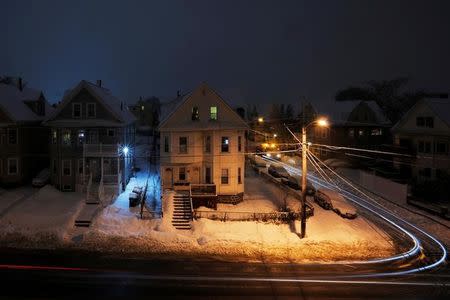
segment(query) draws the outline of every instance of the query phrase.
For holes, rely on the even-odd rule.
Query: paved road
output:
[[[107,256],[93,253],[70,251],[56,251],[14,250],[2,249],[0,261],[1,296],[61,298],[63,295],[72,297],[91,296],[147,298],[155,294],[173,297],[208,299],[212,296],[233,297],[253,296],[257,299],[279,299],[282,295],[298,299],[327,299],[331,298],[352,299],[364,298],[375,299],[383,298],[398,299],[443,299],[450,296],[449,287],[450,269],[441,269],[439,273],[381,278],[349,278],[344,276],[361,274],[367,272],[366,267],[324,265],[271,264],[255,263],[232,263],[204,258],[180,257],[176,258],[170,257],[141,257],[125,258],[118,256]],[[384,266],[375,266],[372,270],[380,272]]]

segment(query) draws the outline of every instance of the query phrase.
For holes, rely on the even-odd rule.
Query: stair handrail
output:
[[[98,189],[98,193],[99,201],[103,203],[104,192],[103,175],[103,173],[100,180],[100,183]]]
[[[190,219],[193,220],[194,211],[193,210],[192,195],[191,184],[189,184],[189,195],[190,205],[191,215]]]
[[[89,199],[89,196],[90,190],[92,183],[92,172],[89,173],[89,178],[87,186],[86,197],[86,201],[90,200]]]

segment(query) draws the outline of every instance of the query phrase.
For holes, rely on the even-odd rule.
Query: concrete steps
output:
[[[187,194],[176,194],[173,201],[174,207],[172,218],[172,224],[176,229],[181,230],[191,230],[191,225],[192,215],[190,203],[190,196]]]

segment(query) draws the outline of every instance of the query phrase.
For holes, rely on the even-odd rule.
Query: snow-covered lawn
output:
[[[35,193],[22,201],[13,207],[0,218],[0,244],[3,246],[27,246],[54,247],[63,242],[68,230],[74,226],[74,218],[81,208],[84,200],[83,195],[76,193],[62,193],[50,185],[46,185]]]
[[[390,238],[373,224],[360,217],[355,220],[344,219],[329,211],[316,207],[315,216],[309,219],[307,225],[307,238],[299,239],[299,221],[288,224],[280,224],[256,222],[215,221],[207,219],[194,220],[192,231],[180,231],[173,228],[170,223],[170,217],[165,213],[166,218],[151,220],[138,220],[136,213],[125,207],[113,204],[105,209],[97,218],[80,246],[100,250],[118,252],[156,253],[219,256],[226,259],[239,260],[286,262],[286,261],[307,262],[317,261],[322,262],[332,261],[336,259],[346,261],[371,258],[385,257],[393,254],[394,250]],[[274,212],[284,202],[283,193],[275,186],[258,177],[251,177],[246,179],[248,190],[244,201],[237,205],[220,204],[217,210],[226,211],[253,212]],[[298,200],[292,197],[286,197],[287,206],[298,206]],[[165,212],[170,210],[170,194],[164,208]]]

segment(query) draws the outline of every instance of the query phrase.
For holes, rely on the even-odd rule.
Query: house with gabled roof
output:
[[[246,144],[245,133],[248,127],[244,121],[227,103],[219,94],[205,83],[201,83],[198,87],[168,103],[162,104],[162,120],[159,126],[160,136],[160,164],[163,189],[186,189],[190,191],[194,207],[201,205],[215,206],[217,202],[238,202],[243,198],[245,180],[244,175],[245,154]]]
[[[135,118],[123,101],[112,95],[110,91],[102,86],[99,80],[96,85],[83,79],[73,88],[67,91],[54,113],[45,120],[44,125],[51,129],[50,138],[51,182],[59,189],[63,191],[87,191],[91,202],[101,201],[97,195],[101,196],[105,189],[114,192],[119,192],[130,178],[133,160],[133,149],[135,141]]]
[[[48,166],[48,128],[43,127],[41,123],[53,110],[43,95],[42,91],[30,88],[24,86],[20,77],[15,82],[7,83],[0,83],[0,185],[14,185],[23,183],[29,180],[44,168]]]
[[[411,177],[416,178],[419,182],[436,179],[444,176],[444,173],[450,174],[450,153],[449,149],[450,141],[450,100],[439,98],[426,98],[419,101],[393,126],[392,131],[394,138],[394,144],[399,147],[406,150],[414,158],[397,158],[398,167],[406,174]]]
[[[387,118],[378,104],[374,101],[348,100],[350,101],[336,101],[333,106],[328,107],[324,115],[329,119],[331,127],[322,127],[316,126],[310,131],[312,135],[308,138],[314,142],[312,143],[340,146],[355,147],[359,148],[376,149],[381,146],[391,144],[391,138],[390,129],[392,124]],[[323,148],[318,149],[312,149],[324,159],[334,154]]]

